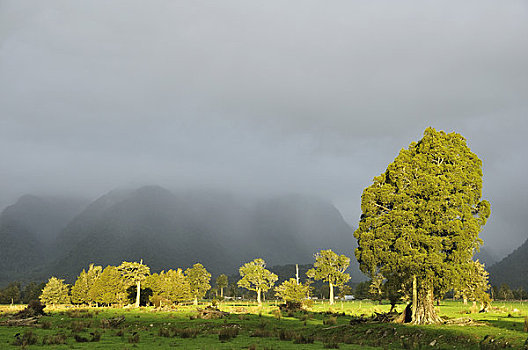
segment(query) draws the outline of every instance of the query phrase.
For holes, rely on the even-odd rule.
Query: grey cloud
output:
[[[493,204],[493,217],[481,236],[490,244],[500,244],[499,253],[504,254],[525,240],[524,215],[528,190],[524,180],[528,102],[528,5],[523,1],[498,2],[492,1],[332,1],[254,2],[240,1],[125,1],[5,1],[0,4],[0,141],[2,206],[24,193],[65,191],[94,197],[117,186],[153,183],[169,186],[219,187],[242,191],[269,192],[308,192],[333,200],[353,226],[357,223],[361,190],[393,160],[399,149],[418,139],[427,126],[461,133],[484,162],[485,195]]]

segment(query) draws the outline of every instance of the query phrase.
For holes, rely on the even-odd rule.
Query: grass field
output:
[[[231,314],[220,319],[199,319],[195,306],[183,306],[174,311],[157,311],[150,307],[137,309],[92,308],[63,307],[47,311],[47,315],[40,318],[35,326],[16,327],[0,326],[0,349],[25,347],[30,349],[37,348],[75,349],[88,348],[102,349],[169,348],[194,349],[319,349],[323,348],[362,349],[496,349],[504,348],[528,349],[528,337],[527,326],[528,304],[520,302],[495,302],[489,313],[470,313],[470,305],[464,305],[460,302],[444,301],[438,308],[439,314],[446,319],[470,318],[481,325],[448,325],[418,326],[388,323],[363,323],[351,325],[349,321],[361,315],[369,316],[374,312],[386,312],[391,307],[367,301],[336,302],[331,308],[328,303],[316,303],[306,312],[280,313],[275,302],[268,302],[261,308],[250,302],[218,304],[220,309]],[[25,306],[0,306],[0,322]],[[124,315],[125,320],[119,325],[110,325],[108,321]],[[405,305],[399,305],[400,312]]]

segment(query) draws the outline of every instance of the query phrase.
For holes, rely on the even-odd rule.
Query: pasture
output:
[[[133,308],[108,308],[60,306],[53,309],[46,308],[46,315],[41,317],[34,326],[0,326],[0,348],[107,349],[166,349],[170,348],[193,349],[314,349],[329,348],[352,349],[498,349],[503,348],[528,349],[528,304],[521,302],[495,302],[488,313],[471,313],[471,304],[466,305],[457,301],[444,301],[436,308],[443,319],[458,320],[453,324],[418,326],[402,324],[373,322],[367,318],[376,313],[387,312],[391,306],[370,301],[357,301],[337,302],[331,307],[327,302],[316,302],[306,311],[290,312],[280,311],[275,301],[267,302],[261,307],[252,302],[226,302],[217,304],[220,310],[229,313],[220,318],[199,317],[196,306],[179,306],[173,310],[157,310],[151,307]],[[25,307],[21,306],[0,306],[0,323],[9,319],[11,315]],[[198,307],[202,309],[211,304],[205,303]],[[400,304],[397,311],[402,311],[405,305]]]

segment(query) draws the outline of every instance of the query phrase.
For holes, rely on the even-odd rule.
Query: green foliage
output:
[[[123,279],[126,286],[135,285],[138,281],[142,283],[150,273],[150,268],[142,263],[134,262],[128,262],[124,261],[123,263],[116,268],[120,273]]]
[[[43,283],[29,282],[24,288],[22,292],[22,302],[27,304],[28,303],[32,300],[38,300],[40,296],[45,285],[45,283]]]
[[[83,269],[72,288],[71,293],[71,297],[72,303],[79,304],[89,304],[95,301],[89,297],[90,293],[89,292],[102,272],[102,266],[96,266],[91,263],[87,272]]]
[[[228,279],[227,275],[223,274],[221,274],[217,277],[216,281],[216,285],[218,289],[219,288],[221,292],[221,297],[223,297],[223,289],[227,287],[228,285]]]
[[[245,264],[239,268],[239,272],[242,278],[237,282],[237,286],[257,292],[257,301],[261,304],[260,293],[265,292],[273,287],[278,278],[275,274],[265,268],[266,264],[264,260],[259,257],[251,262]]]
[[[153,298],[160,301],[165,300],[175,303],[180,303],[194,299],[191,293],[191,285],[181,269],[174,271],[172,269],[166,272],[162,271],[160,274],[155,273],[147,277],[145,282],[145,286],[153,290],[153,295],[151,299]]]
[[[185,272],[185,275],[190,286],[190,292],[195,301],[196,305],[198,298],[203,298],[208,290],[211,288],[210,283],[211,274],[207,271],[203,265],[199,263],[194,264],[192,268],[188,268]]]
[[[292,278],[289,280],[284,282],[279,286],[275,287],[276,295],[283,299],[286,302],[302,302],[309,297],[309,286],[297,283],[296,279]]]
[[[21,299],[21,287],[20,282],[10,282],[5,288],[1,289],[0,290],[0,304],[8,304],[12,303],[15,304],[20,303]]]
[[[46,305],[53,304],[65,304],[70,303],[69,289],[69,285],[65,284],[63,279],[58,279],[55,277],[51,277],[48,282],[45,286],[40,297],[40,301]]]
[[[110,305],[113,304],[124,304],[126,300],[126,292],[125,290],[126,286],[123,281],[120,271],[114,266],[108,265],[102,272],[99,277],[95,281],[94,285],[90,289],[87,297],[97,303]]]
[[[150,273],[150,268],[142,263],[142,259],[139,263],[135,262],[128,262],[124,261],[117,269],[120,273],[123,279],[123,282],[127,288],[135,284],[136,286],[136,301],[135,306],[139,308],[140,302],[140,298],[141,282],[143,282]]]
[[[374,183],[363,191],[361,205],[362,213],[358,229],[354,234],[358,241],[356,255],[362,271],[370,276],[380,273],[387,279],[399,279],[405,282],[416,276],[419,301],[427,300],[426,304],[432,306],[432,293],[440,294],[459,284],[464,278],[463,273],[469,271],[474,252],[482,243],[478,235],[490,214],[490,204],[482,198],[482,163],[476,155],[472,153],[461,135],[454,133],[448,134],[427,128],[421,141],[411,143],[408,149],[403,149],[383,174],[374,178]]]
[[[463,266],[468,269],[461,276],[457,291],[456,296],[462,296],[465,300],[478,301],[485,305],[489,304],[490,298],[486,291],[490,288],[488,281],[488,272],[484,269],[484,265],[477,260],[470,264]]]
[[[350,275],[345,272],[350,263],[350,259],[344,255],[339,255],[329,249],[330,250],[322,250],[315,254],[315,259],[314,268],[307,271],[307,276],[316,280],[322,280],[329,283],[330,293],[329,297],[330,299],[330,304],[334,302],[333,286],[341,286],[350,280]]]

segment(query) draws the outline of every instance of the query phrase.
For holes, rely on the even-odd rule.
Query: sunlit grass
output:
[[[28,348],[96,348],[107,349],[156,348],[161,349],[178,347],[184,349],[318,349],[338,346],[342,349],[366,349],[370,348],[403,349],[435,348],[440,349],[474,349],[487,348],[484,339],[494,339],[490,346],[509,344],[513,348],[523,348],[528,335],[523,329],[525,317],[528,313],[528,303],[516,302],[495,302],[488,313],[471,313],[471,304],[466,305],[455,301],[443,301],[437,309],[440,315],[445,319],[470,318],[482,324],[477,326],[444,325],[416,326],[387,323],[381,324],[367,323],[351,326],[350,321],[353,317],[370,315],[375,312],[388,312],[390,305],[364,300],[338,302],[330,306],[328,302],[316,301],[307,312],[279,312],[278,301],[265,302],[261,307],[254,302],[227,302],[218,304],[220,309],[231,313],[228,317],[221,319],[196,319],[196,306],[177,306],[176,311],[157,311],[151,307],[144,307],[139,309],[58,307],[47,310],[48,314],[40,319],[38,327],[12,327],[0,326],[0,348],[17,348],[13,344],[17,334],[19,338],[30,330],[38,342]],[[121,316],[125,315],[125,322],[115,328],[103,328],[101,320]],[[24,306],[0,306],[0,321],[5,320],[9,314],[19,311]],[[397,310],[402,311],[405,305],[399,304]],[[201,309],[209,304],[202,304]]]

